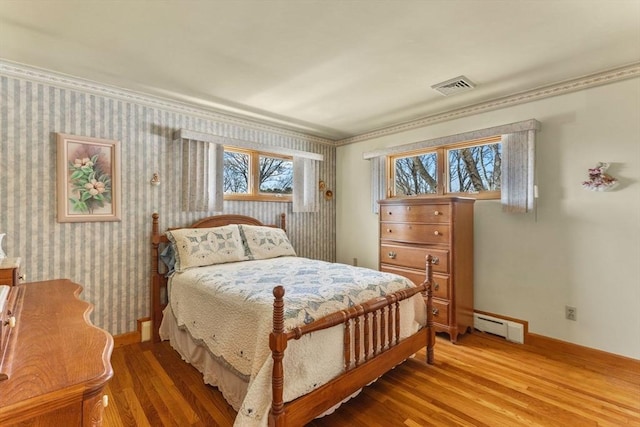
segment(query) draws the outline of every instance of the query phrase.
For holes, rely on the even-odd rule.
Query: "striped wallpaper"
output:
[[[320,163],[319,175],[329,189],[335,189],[335,145],[319,142],[317,137],[273,129],[236,118],[225,119],[218,113],[210,113],[163,100],[155,104],[146,97],[118,90],[111,97],[108,90],[97,93],[78,84],[75,88],[67,82],[59,85],[47,80],[5,74],[0,68],[0,233],[7,233],[3,245],[8,257],[22,257],[22,271],[29,281],[68,278],[84,286],[82,298],[94,304],[93,323],[115,335],[136,330],[136,319],[149,316],[150,246],[151,214],[158,211],[162,228],[186,225],[209,214],[181,212],[180,183],[180,144],[172,141],[173,132],[181,128],[260,143],[266,147],[277,146],[323,154],[325,161]],[[118,222],[60,223],[56,221],[56,132],[121,141],[122,220]],[[287,214],[288,234],[299,256],[335,261],[335,200],[327,201],[322,197],[318,213],[292,213],[290,203],[229,201],[224,203],[224,212],[253,216],[267,223],[274,223],[282,211]],[[160,173],[161,185],[156,187],[149,184],[154,172]]]

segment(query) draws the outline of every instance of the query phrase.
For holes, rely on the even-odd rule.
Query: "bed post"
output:
[[[284,352],[287,346],[287,338],[284,332],[284,302],[283,298],[285,292],[283,286],[276,286],[273,291],[274,298],[273,309],[273,331],[270,335],[269,342],[273,360],[272,383],[272,404],[269,416],[269,426],[274,427],[285,426],[285,417],[283,395],[284,374],[283,367],[283,362]]]
[[[426,291],[427,319],[426,329],[427,327],[427,337],[426,360],[428,364],[434,364],[435,329],[433,325],[433,292],[432,288],[433,282],[433,265],[434,261],[432,255],[427,255],[426,260],[426,280],[427,284]]]
[[[153,213],[152,218],[152,244],[151,277],[151,315],[152,337],[153,342],[160,342],[159,329],[159,323],[162,315],[161,311],[160,290],[160,279],[158,271],[159,245],[159,241],[158,237],[159,233],[159,213]]]
[[[280,228],[284,231],[286,232],[286,215],[285,213],[281,213],[280,216]]]

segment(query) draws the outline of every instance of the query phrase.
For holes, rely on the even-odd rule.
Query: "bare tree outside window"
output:
[[[449,187],[448,191],[453,193],[466,192],[499,191],[501,187],[501,144],[498,143],[448,150],[449,180]]]
[[[420,152],[415,151],[410,154],[398,155],[389,157],[391,168],[389,178],[394,184],[394,192],[392,196],[401,196],[463,194],[470,198],[472,193],[475,198],[493,199],[500,198],[501,182],[502,145],[500,135],[470,142],[447,146],[432,147]]]
[[[225,194],[234,193],[239,193],[243,194],[248,193],[249,187],[249,180],[250,168],[249,155],[241,152],[227,151],[225,149],[223,160],[223,188]]]
[[[290,198],[293,192],[293,159],[250,150],[237,150],[225,148],[223,160],[223,173],[224,181],[223,186],[225,197],[247,199],[257,198],[261,200],[270,199],[281,201],[285,196]]]
[[[293,164],[292,160],[273,157],[260,156],[259,161],[259,166],[260,170],[259,175],[259,193],[288,194],[292,194],[293,178]]]
[[[435,152],[417,156],[398,158],[395,159],[395,189],[396,195],[415,195],[436,193],[437,189],[437,155]]]

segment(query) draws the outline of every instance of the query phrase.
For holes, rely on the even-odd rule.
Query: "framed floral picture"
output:
[[[57,133],[57,218],[58,222],[120,221],[120,146],[119,141]]]

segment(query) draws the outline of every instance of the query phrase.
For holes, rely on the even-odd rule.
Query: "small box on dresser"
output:
[[[380,270],[402,275],[417,283],[422,283],[425,279],[425,258],[429,253],[434,257],[433,312],[435,331],[448,333],[452,342],[457,342],[457,336],[473,329],[473,209],[475,200],[457,197],[418,197],[381,200],[379,213],[380,235],[380,251],[379,264]]]

